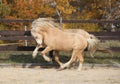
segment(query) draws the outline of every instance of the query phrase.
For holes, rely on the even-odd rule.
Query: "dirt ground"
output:
[[[12,68],[8,67],[10,68],[3,67],[5,68],[0,68],[0,84],[120,84],[120,68],[113,68],[109,67],[111,68],[104,67],[100,68],[102,67],[97,67],[93,69],[89,68],[89,67],[85,69],[85,68],[81,71],[79,72],[75,69],[68,69],[61,71],[57,71],[56,68]]]

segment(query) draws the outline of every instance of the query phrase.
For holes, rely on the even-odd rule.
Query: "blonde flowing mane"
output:
[[[56,28],[60,28],[60,26],[56,23],[55,23],[53,18],[39,18],[35,20],[32,22],[32,23],[31,27],[34,28],[41,26],[41,24],[47,25],[49,25],[51,27]],[[45,23],[46,23],[47,24],[45,24]]]

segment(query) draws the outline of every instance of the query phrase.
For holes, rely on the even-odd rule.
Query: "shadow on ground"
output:
[[[47,68],[54,68],[52,67],[57,68],[60,66],[55,62],[54,58],[51,59],[53,59],[53,63],[49,63],[45,61],[41,55],[37,55],[36,58],[33,59],[32,56],[32,54],[27,54],[21,53],[23,54],[11,54],[9,58],[9,60],[10,60],[14,63],[22,63],[22,65],[19,65],[23,67],[23,68],[27,67],[32,68],[36,67]],[[71,57],[66,56],[62,55],[64,56],[60,56],[60,61],[64,63],[68,61],[70,58]]]

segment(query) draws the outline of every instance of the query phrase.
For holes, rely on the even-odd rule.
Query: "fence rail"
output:
[[[35,39],[31,36],[31,35],[30,31],[21,31],[7,30],[1,30],[0,33],[0,40],[9,41],[25,40],[29,40],[30,41]],[[120,40],[120,32],[91,32],[89,33],[93,34],[99,38],[99,39],[104,40]],[[0,46],[0,51],[33,51],[35,47],[36,46],[19,46],[18,44],[12,45],[11,45],[7,44],[9,45]],[[112,47],[111,49],[115,51],[120,51],[120,47]]]
[[[63,23],[120,23],[120,20],[63,20]],[[3,23],[9,23],[13,22],[18,23],[22,22],[23,23],[29,23],[30,21],[30,23],[35,20],[31,19],[32,20],[18,20],[4,19],[0,19],[0,22]],[[54,20],[55,22],[59,22],[59,20]]]
[[[26,31],[14,30],[16,31],[12,30],[0,30],[0,35],[3,36],[23,36],[28,35],[26,36],[31,36],[31,35],[30,31]]]
[[[32,38],[31,35],[30,31],[20,31],[6,30],[1,30],[0,33],[0,37],[1,35],[0,40],[33,40],[33,36]],[[89,32],[89,33],[93,34],[97,37],[102,40],[120,40],[120,32]]]

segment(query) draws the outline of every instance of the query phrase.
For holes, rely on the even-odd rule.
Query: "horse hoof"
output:
[[[65,69],[66,68],[61,68],[57,69],[57,71],[61,71]]]

